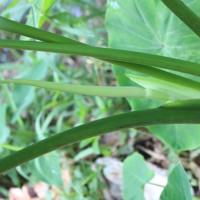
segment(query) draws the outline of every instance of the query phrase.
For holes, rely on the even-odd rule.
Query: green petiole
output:
[[[49,32],[39,29],[13,21],[0,16],[0,29],[6,31],[29,37],[32,38],[34,38],[42,41],[51,42],[61,42],[69,44],[84,44],[77,41],[61,36],[57,35],[53,33]]]
[[[14,33],[43,41],[64,44],[62,43],[69,44],[78,44],[82,46],[88,46],[84,44],[74,40],[61,36],[42,30],[22,24],[2,17],[0,17],[0,29],[6,31],[8,31]],[[148,59],[148,61],[144,63],[141,64],[146,65],[148,65],[155,66],[181,72],[200,76],[200,65],[196,63],[193,63],[176,59],[172,59],[160,56],[157,56],[149,54],[138,53],[140,56],[140,60],[144,54],[144,58],[150,58],[150,63]],[[113,59],[109,60],[108,58],[106,61],[110,62],[114,60]],[[136,64],[140,64],[142,63],[133,62]],[[125,53],[128,51],[120,51]],[[119,53],[117,56],[120,57]],[[122,62],[124,62],[125,63],[123,59]],[[159,66],[156,65],[159,64]]]
[[[172,108],[166,108],[162,107],[162,108],[151,109],[147,110],[130,112],[97,120],[68,130],[47,138],[41,141],[31,145],[10,155],[0,159],[0,174],[1,174],[9,170],[35,158],[52,151],[79,141],[85,139],[107,133],[118,130],[121,130],[126,128],[137,127],[160,124],[182,124],[186,123],[191,124],[200,124],[200,109],[196,109]]]
[[[119,62],[151,66],[167,69],[174,70],[181,72],[188,73],[196,75],[200,75],[200,64],[171,58],[143,53],[123,50],[95,47],[77,44],[62,44],[58,43],[40,42],[25,41],[13,40],[0,40],[0,48],[9,48],[18,49],[31,50],[42,51],[67,54],[76,55],[88,56],[108,61],[109,62]]]
[[[174,100],[176,99],[172,97],[162,92],[161,92],[154,90],[148,89],[144,89],[139,87],[123,86],[117,86],[113,87],[105,86],[96,86],[80,85],[76,85],[61,83],[50,82],[42,81],[29,80],[19,79],[15,79],[11,80],[0,80],[0,84],[8,84],[10,83],[27,85],[34,86],[47,89],[64,92],[68,92],[78,94],[94,96],[111,97],[125,97],[142,98],[146,98],[164,100]]]
[[[197,67],[200,71],[200,65],[196,63],[192,63],[188,62],[159,56],[151,55],[135,52],[103,48],[93,47],[80,45],[62,44],[55,43],[37,42],[21,41],[11,40],[13,41],[5,40],[0,40],[0,47],[8,48],[32,50],[52,52],[63,53],[77,55],[89,56],[105,60],[114,64],[121,65],[130,69],[152,76],[156,78],[188,87],[197,90],[200,88],[200,83],[168,72],[158,69],[152,67],[144,66],[143,64],[154,65],[156,59],[157,66],[166,66],[171,65],[175,62],[175,66],[180,67],[184,63],[189,66],[190,64]]]

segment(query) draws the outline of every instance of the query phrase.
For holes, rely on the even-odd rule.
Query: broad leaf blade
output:
[[[144,185],[151,180],[154,174],[153,173],[148,167],[142,156],[138,153],[134,153],[134,154],[130,156],[125,160],[123,168],[123,194],[124,200],[136,200],[141,199],[139,200],[144,200]]]
[[[160,0],[156,1],[142,0],[139,1],[135,0],[108,0],[108,6],[106,18],[106,23],[109,36],[109,43],[110,47],[119,49],[130,50],[166,56],[200,63],[200,41],[197,35],[195,34],[172,13],[169,10]],[[182,149],[190,149],[198,147],[200,144],[199,139],[195,139],[200,137],[200,131],[199,133],[200,126],[189,126],[192,127],[192,133],[182,126],[176,125],[178,126],[168,126],[167,128],[159,126],[160,127],[155,126],[151,129],[155,135],[159,136],[160,139],[175,149],[179,150]],[[139,100],[128,98],[128,100],[133,109],[140,109],[149,108],[161,105],[163,103],[158,101],[144,100],[143,99]],[[116,76],[120,85],[134,85],[124,74],[134,73],[115,65],[114,69]],[[183,1],[197,14],[200,8],[200,4],[198,0],[187,0]],[[186,142],[182,139],[187,136],[188,140]],[[194,77],[185,75],[188,77],[194,79]],[[192,137],[194,133],[197,137]],[[135,73],[135,75],[140,75],[142,74]],[[199,77],[195,80],[200,81]]]
[[[200,126],[198,125],[194,125],[188,124],[184,125],[180,125],[176,124],[178,125],[159,125],[149,126],[148,129],[151,132],[158,138],[163,142],[168,145],[172,148],[178,151],[183,151],[198,148],[200,143]]]
[[[160,200],[167,200],[171,199],[176,200],[192,200],[192,197],[190,189],[189,181],[186,173],[184,170],[184,169],[180,163],[172,170],[168,178],[168,183],[167,185],[162,192]]]
[[[38,179],[39,180],[47,182],[49,184],[58,186],[62,186],[61,172],[60,159],[57,153],[55,151],[44,156],[42,156],[36,159],[29,163],[32,175]]]

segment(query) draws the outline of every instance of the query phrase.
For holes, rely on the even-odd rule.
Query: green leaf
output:
[[[172,148],[178,151],[183,151],[198,148],[200,145],[200,126],[198,125],[193,125],[189,124],[185,125],[175,124],[177,125],[156,125],[147,127],[149,131],[163,142],[168,145]]]
[[[52,7],[55,2],[55,0],[47,0],[49,1],[43,0],[42,3],[42,11],[44,15],[51,7],[51,5]]]
[[[49,184],[58,186],[62,186],[61,172],[60,161],[59,155],[55,152],[53,152],[51,153],[36,159],[29,164],[31,171],[32,175],[39,180],[41,180],[46,182]]]
[[[91,155],[96,154],[95,150],[91,147],[89,147],[83,150],[78,153],[77,154],[74,158],[74,161],[78,161],[87,157]]]
[[[115,48],[135,51],[167,56],[169,57],[176,58],[193,61],[200,61],[200,58],[197,56],[200,54],[200,50],[197,49],[200,47],[200,42],[198,37],[187,27],[172,13],[166,8],[161,1],[135,0],[128,0],[124,2],[123,0],[108,0],[108,5],[106,23],[109,34],[109,45]],[[192,2],[189,0],[184,1],[189,3],[190,8],[197,12],[200,8],[199,0],[193,0]]]
[[[23,148],[21,147],[7,144],[3,144],[1,145],[0,143],[0,147],[5,148],[3,149],[7,149],[13,151],[17,151]]]
[[[125,159],[123,169],[123,196],[124,200],[144,200],[144,185],[152,179],[154,175],[153,173],[148,167],[143,157],[138,153],[135,153]]]
[[[27,17],[28,19],[26,23],[28,25],[33,25],[35,27],[41,27],[48,18],[48,12],[53,5],[56,1],[54,0],[47,0],[49,1],[43,0],[32,0],[31,4],[31,8]]]
[[[16,104],[17,108],[16,112],[12,119],[12,122],[15,122],[18,118],[23,110],[32,103],[32,102],[34,98],[34,88],[30,87],[27,87],[23,85],[15,85],[13,89],[13,98]],[[38,63],[33,65],[33,67],[27,70],[25,74],[22,73],[22,78],[32,79],[36,79],[38,80],[44,78],[47,72],[47,67],[43,61],[41,61]],[[25,98],[22,98],[23,97]]]
[[[192,200],[192,197],[189,182],[187,175],[184,169],[180,163],[171,171],[171,172],[168,178],[168,183],[166,187],[164,189],[161,195],[160,200],[167,200],[171,199],[176,200]]]
[[[200,200],[200,198],[198,197],[193,197],[193,200]]]
[[[113,48],[136,51],[166,56],[200,63],[200,41],[197,35],[195,34],[172,13],[169,10],[161,1],[138,0],[108,0],[108,5],[106,19],[106,24],[109,36],[109,46]],[[177,126],[167,126],[167,128],[155,127],[149,129],[163,141],[175,149],[179,150],[182,149],[191,149],[200,146],[199,140],[195,139],[200,137],[200,131],[199,133],[200,126],[196,126],[190,125],[191,131],[183,126],[175,125]],[[137,110],[146,108],[150,108],[161,105],[163,102],[148,100],[142,100],[128,98],[128,100],[133,109]],[[117,78],[120,85],[130,85],[134,86],[135,84],[128,79],[124,74],[129,74],[134,72],[124,69],[118,66],[114,66],[114,70]],[[200,8],[199,0],[184,0],[194,12],[198,13]],[[192,76],[184,75],[187,77],[199,81],[199,77],[194,79]],[[183,136],[187,137],[188,141],[183,141]],[[135,75],[142,75],[138,73],[135,73]],[[196,137],[192,137],[194,133]]]
[[[2,104],[1,102],[0,107],[0,152],[1,150],[1,144],[2,144],[6,143],[8,138],[10,134],[10,130],[8,126],[6,124],[6,110],[7,106],[6,104]]]
[[[26,2],[21,1],[19,4],[19,0],[12,0],[8,6],[1,11],[1,16],[5,16],[10,18],[11,19],[18,21],[20,21],[24,15],[27,11],[29,8],[30,10],[30,4],[29,4]],[[2,5],[1,2],[0,4]]]
[[[42,5],[41,14],[42,14],[39,20],[39,24],[38,24],[40,28],[42,26],[47,18],[46,15],[49,10],[53,5],[56,1],[54,0],[47,0],[49,1],[44,0],[42,1]]]

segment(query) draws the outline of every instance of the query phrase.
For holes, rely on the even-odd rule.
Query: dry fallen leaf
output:
[[[22,187],[22,189],[18,188],[11,188],[9,191],[9,199],[12,200],[32,200],[32,199],[29,194],[28,191],[27,187]]]
[[[62,180],[64,184],[64,185],[68,185],[71,181],[71,174],[70,174],[68,169],[64,168],[63,168],[61,172],[62,174]]]
[[[39,200],[41,200],[45,199],[47,191],[49,190],[49,185],[47,183],[43,182],[39,182],[35,184],[34,183],[33,187],[32,187],[38,197]]]

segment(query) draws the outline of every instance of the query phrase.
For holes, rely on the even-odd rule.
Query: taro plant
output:
[[[106,24],[109,35],[109,46],[112,48],[103,48],[89,45],[52,33],[0,17],[0,28],[1,30],[28,37],[33,39],[33,41],[14,40],[0,40],[0,48],[6,48],[50,52],[73,55],[89,56],[112,64],[120,86],[113,87],[101,86],[72,85],[68,84],[42,81],[19,79],[0,80],[0,84],[21,84],[34,86],[62,92],[68,92],[86,95],[114,97],[126,97],[134,111],[93,121],[56,134],[0,159],[0,173],[4,173],[9,170],[44,154],[85,139],[118,130],[134,127],[147,127],[155,135],[164,142],[178,150],[182,150],[194,148],[200,146],[200,129],[198,124],[200,123],[200,84],[199,80],[200,72],[200,64],[198,63],[200,27],[200,18],[189,7],[196,9],[200,8],[199,1],[161,0],[126,0],[128,1],[119,0],[115,1],[109,0],[106,18]],[[185,184],[180,184],[180,188],[188,194],[175,193],[172,187],[166,187],[161,196],[162,199],[183,199],[183,194],[185,199],[191,199],[188,180],[180,163],[172,172],[169,178],[169,182],[175,182],[178,178],[182,177]],[[137,199],[141,191],[134,196],[128,196],[129,192],[124,188],[124,199]],[[150,180],[153,174],[148,173],[143,182],[139,184],[141,188]],[[143,163],[142,158],[138,155],[134,155],[132,159]],[[181,52],[178,45],[182,45],[184,43],[185,51]],[[130,159],[125,162],[125,167],[129,165]],[[187,126],[194,132],[188,132]],[[186,139],[192,143],[189,144],[185,142]],[[171,11],[167,10],[166,5]],[[182,124],[180,127],[176,124]],[[167,29],[165,24],[168,23]]]

